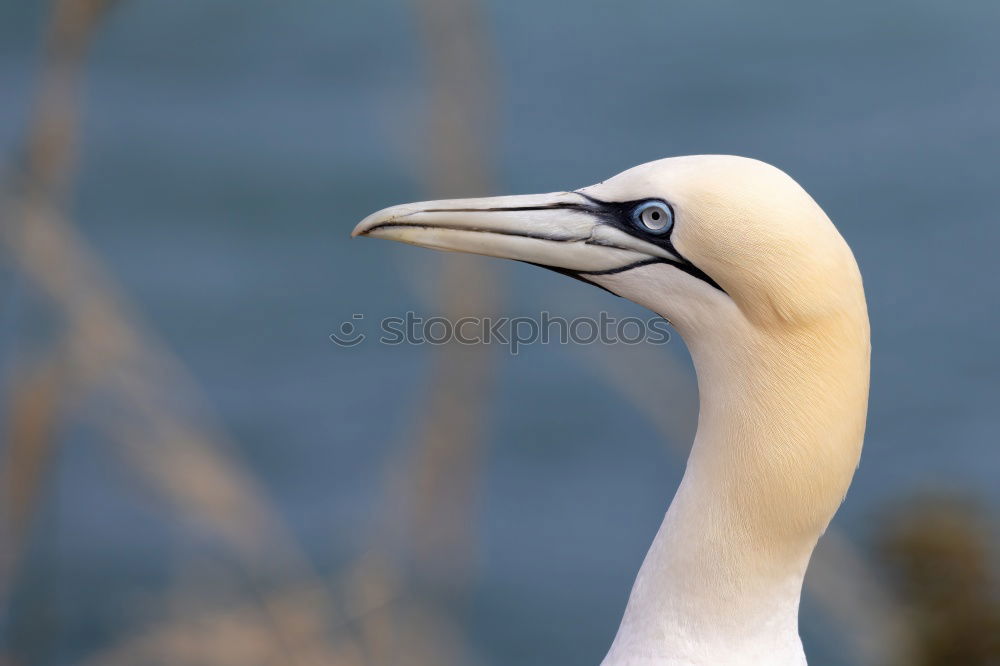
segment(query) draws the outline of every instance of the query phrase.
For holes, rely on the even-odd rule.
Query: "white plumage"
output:
[[[604,665],[781,666],[806,663],[796,625],[802,582],[812,550],[845,495],[859,459],[866,418],[870,356],[868,319],[860,274],[850,249],[816,202],[784,172],[758,161],[730,156],[693,156],[665,159],[635,167],[601,183],[572,192],[407,204],[382,210],[363,220],[353,232],[430,247],[527,261],[571,273],[640,304],[669,319],[688,344],[697,372],[700,398],[698,430],[683,479],[635,581],[621,625]]]

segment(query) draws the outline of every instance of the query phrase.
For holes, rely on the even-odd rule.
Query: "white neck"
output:
[[[805,664],[797,623],[800,593],[807,564],[816,543],[845,494],[860,454],[867,400],[869,358],[867,317],[854,315],[831,317],[811,326],[762,331],[738,317],[724,326],[701,326],[696,322],[675,322],[688,343],[699,379],[700,409],[698,430],[683,480],[638,574],[619,631],[603,665],[712,666]]]

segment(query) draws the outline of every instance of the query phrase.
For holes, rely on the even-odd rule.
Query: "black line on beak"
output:
[[[365,231],[366,235],[377,229],[399,227],[429,229],[441,229],[466,232],[487,233],[520,237],[557,242],[575,242],[586,241],[588,237],[561,237],[538,233],[491,229],[483,227],[453,227],[445,225],[425,224],[418,224],[389,221],[375,225]],[[509,210],[507,209],[428,209],[419,212],[482,212],[490,210]],[[514,209],[518,211],[527,209]]]
[[[497,207],[481,208],[454,208],[424,209],[419,212],[514,212],[538,210],[553,210],[566,209],[592,213],[597,212],[596,207],[584,204],[571,202],[557,202],[555,203],[532,206]]]
[[[550,266],[533,262],[524,261],[524,263],[539,267],[544,269],[549,270],[601,289],[615,296],[620,296],[609,289],[599,284],[588,279],[581,274],[570,269]]]
[[[650,257],[652,258],[637,261],[617,268],[595,271],[577,271],[582,275],[607,275],[621,273],[639,267],[659,263],[664,263],[676,265],[676,263],[664,258],[656,257]]]

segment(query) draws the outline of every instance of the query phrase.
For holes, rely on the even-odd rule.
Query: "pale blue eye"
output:
[[[669,205],[660,201],[649,201],[637,207],[633,212],[633,219],[636,224],[645,230],[656,233],[664,233],[670,230],[673,224],[673,212]]]

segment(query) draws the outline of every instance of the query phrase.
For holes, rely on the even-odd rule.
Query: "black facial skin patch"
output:
[[[725,293],[724,289],[709,276],[684,257],[673,244],[671,238],[674,226],[664,233],[659,233],[643,231],[633,223],[633,213],[641,206],[651,201],[656,201],[673,210],[668,202],[657,199],[644,199],[621,202],[606,202],[577,191],[574,193],[588,200],[589,204],[579,204],[577,209],[588,212],[598,217],[606,224],[642,240],[661,247],[678,257],[680,261],[663,258],[653,258],[634,263],[614,270],[597,272],[591,274],[603,274],[616,273],[652,263],[665,263],[673,266]]]

